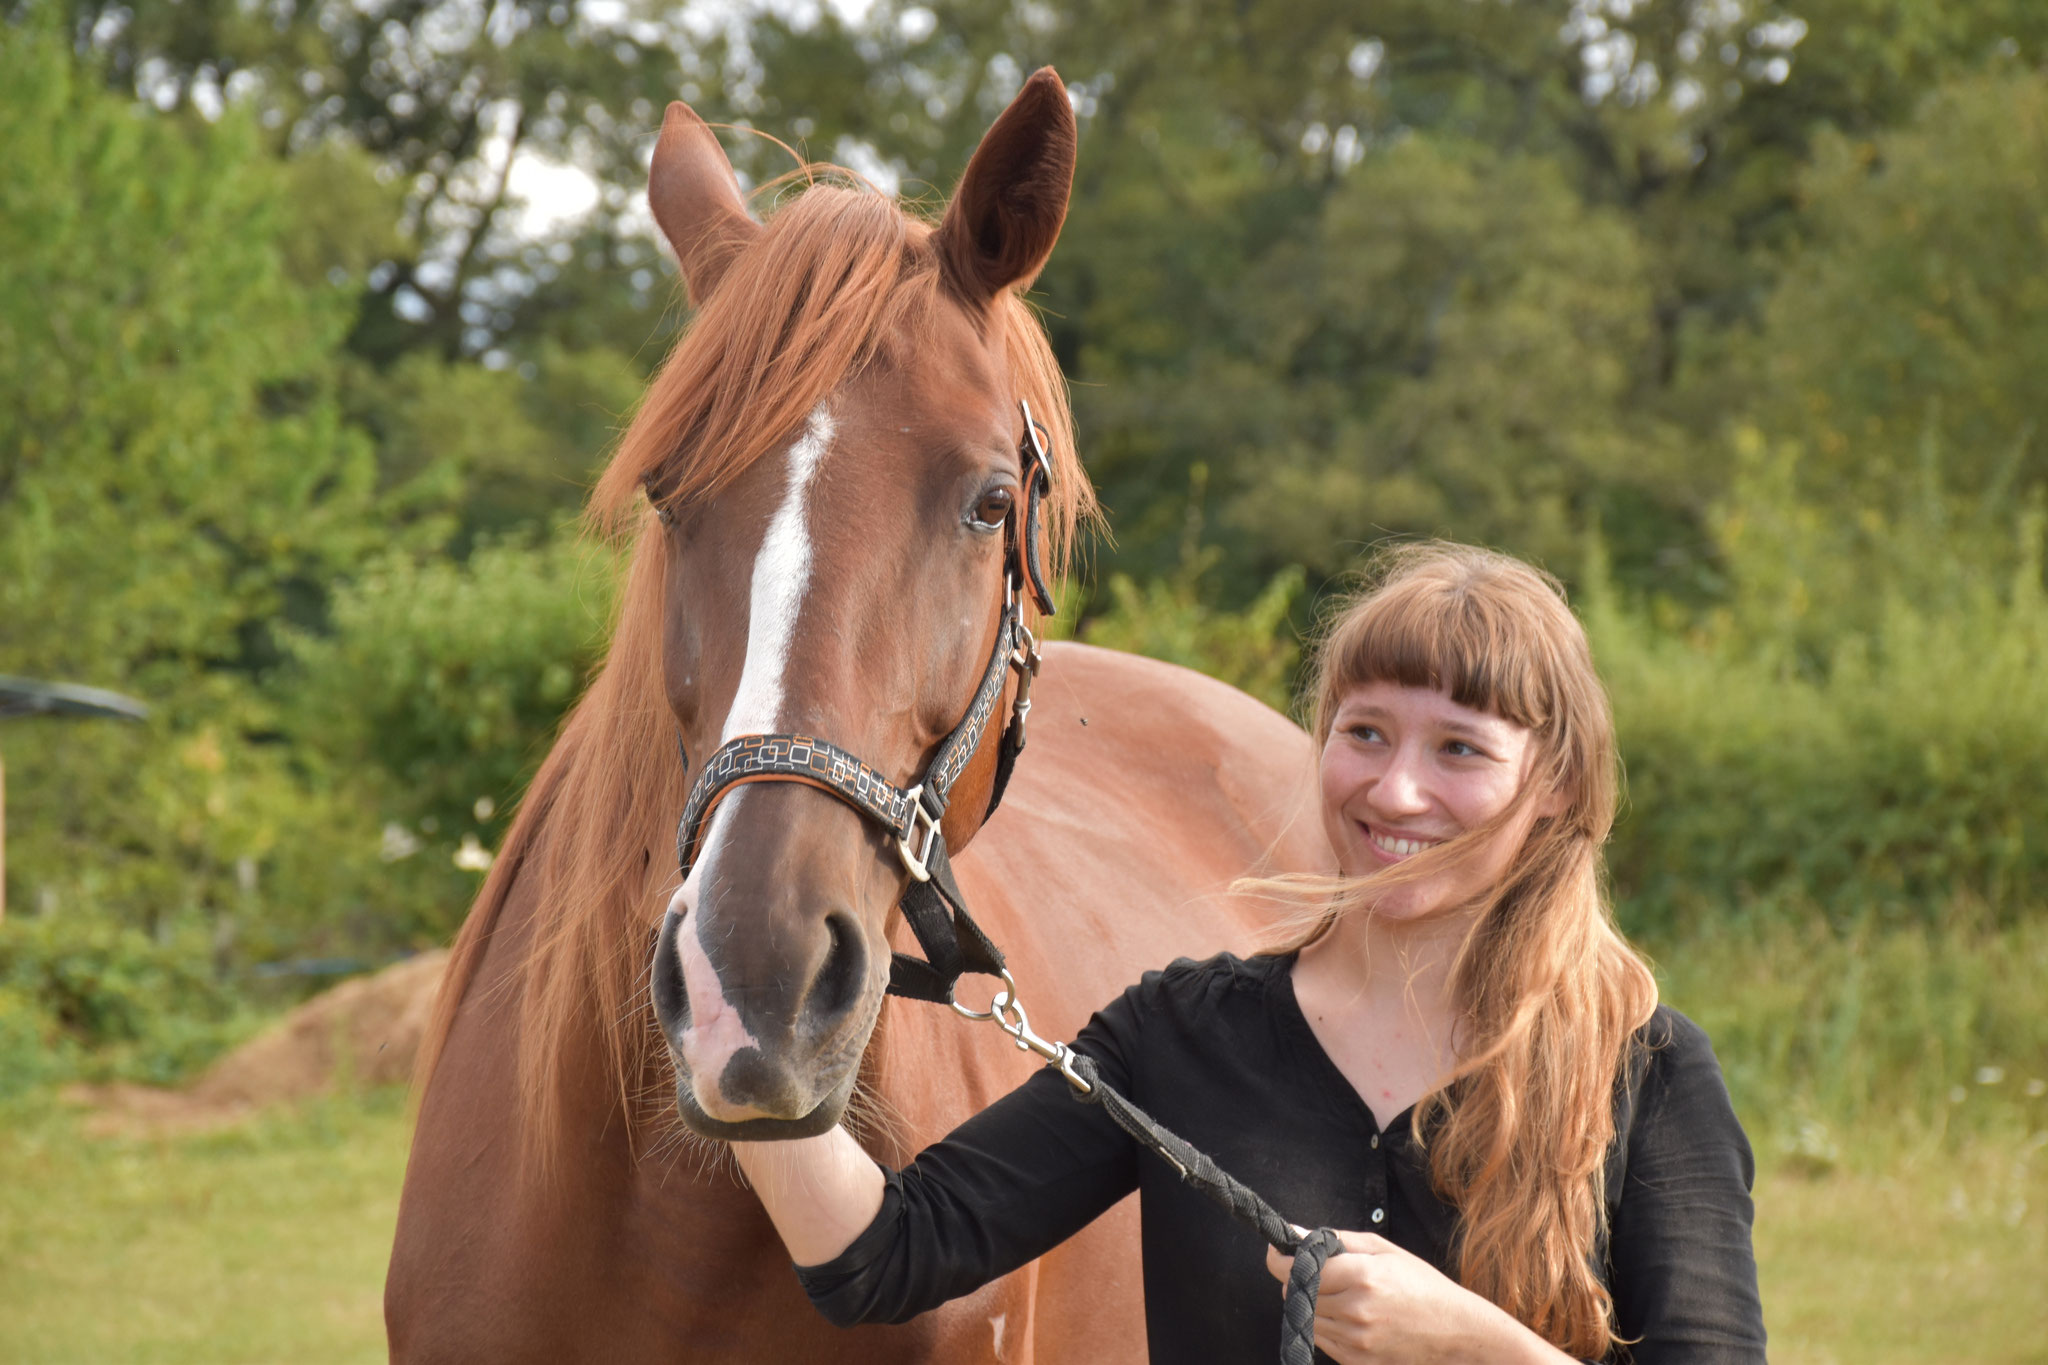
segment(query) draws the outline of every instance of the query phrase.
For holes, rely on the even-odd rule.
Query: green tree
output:
[[[1929,94],[1911,122],[1864,140],[1834,133],[1821,139],[1801,185],[1806,198],[1804,241],[1766,308],[1744,373],[1760,396],[1754,420],[1775,439],[1799,444],[1798,473],[1786,495],[1831,512],[1829,545],[1848,564],[1913,552],[1931,566],[1946,553],[1981,571],[2009,563],[2011,509],[2048,486],[2048,396],[2038,374],[2048,350],[2048,283],[2040,268],[2048,242],[2048,76],[2005,63]]]
[[[1075,89],[1086,141],[1067,231],[1041,286],[1075,394],[1088,454],[1120,532],[1108,565],[1153,575],[1172,571],[1182,489],[1196,461],[1212,467],[1224,591],[1242,602],[1280,565],[1395,525],[1492,540],[1552,558],[1590,521],[1606,527],[1624,582],[1697,598],[1717,590],[1707,513],[1733,476],[1724,426],[1750,404],[1740,365],[1754,318],[1804,229],[1802,169],[1830,128],[1865,136],[1908,119],[1925,92],[2007,50],[2024,63],[2048,56],[2048,9],[2011,0],[1972,7],[1904,0],[1702,5],[1661,0],[1469,6],[1410,0],[1379,6],[1090,2],[1043,4],[876,4],[858,23],[764,15],[749,33],[759,72],[723,92],[747,118],[892,162],[912,185],[953,174],[989,114],[1033,65],[1055,62]]]
[[[254,671],[273,658],[272,623],[306,605],[375,538],[370,447],[341,421],[331,359],[349,319],[349,297],[339,289],[307,289],[289,276],[279,244],[286,235],[290,179],[260,151],[258,131],[242,116],[211,126],[136,117],[125,101],[108,96],[49,37],[15,30],[0,53],[0,137],[10,149],[10,171],[0,188],[0,416],[0,648],[10,671],[86,680],[162,698],[208,670]]]
[[[638,4],[604,12],[555,0],[520,0],[481,8],[426,0],[243,4],[240,0],[16,1],[15,13],[57,12],[79,52],[92,55],[113,87],[166,111],[244,108],[266,128],[280,151],[297,158],[337,144],[365,155],[397,190],[395,218],[355,223],[361,237],[384,246],[356,278],[367,285],[352,347],[381,364],[421,346],[450,357],[479,355],[499,345],[576,331],[578,313],[615,307],[621,295],[640,313],[659,295],[654,250],[630,225],[645,167],[641,157],[668,100],[715,83],[722,46],[715,33],[701,39],[669,12]],[[601,189],[597,204],[542,242],[514,231],[522,200],[511,172],[522,152],[589,172]],[[626,346],[647,329],[643,317]],[[346,252],[330,263],[349,269]]]
[[[347,840],[348,817],[293,780],[256,681],[277,662],[281,623],[316,618],[329,580],[348,572],[380,538],[370,447],[344,423],[335,393],[336,357],[350,313],[344,290],[304,287],[286,268],[293,177],[265,154],[253,122],[141,118],[48,33],[12,29],[0,49],[0,135],[11,168],[0,193],[0,537],[0,671],[111,686],[143,697],[155,710],[147,727],[9,725],[9,899],[13,906],[106,916],[157,931],[196,917],[226,940],[267,920],[266,905],[288,907],[277,928],[314,921],[356,889],[320,856]],[[287,886],[275,877],[285,852],[312,873]]]

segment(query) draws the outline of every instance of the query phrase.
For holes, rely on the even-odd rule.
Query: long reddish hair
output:
[[[1562,811],[1536,820],[1509,871],[1483,902],[1449,974],[1458,1015],[1457,1058],[1450,1080],[1417,1103],[1413,1129],[1426,1148],[1433,1187],[1460,1214],[1454,1250],[1457,1278],[1572,1356],[1600,1359],[1615,1341],[1612,1299],[1591,1266],[1606,1222],[1605,1162],[1614,1134],[1614,1099],[1638,1030],[1656,1009],[1657,989],[1649,968],[1618,932],[1604,891],[1602,849],[1612,826],[1619,789],[1612,716],[1583,632],[1556,580],[1507,555],[1433,541],[1382,554],[1362,591],[1335,613],[1318,649],[1312,688],[1312,728],[1319,747],[1327,742],[1339,702],[1349,690],[1375,681],[1428,689],[1531,730],[1536,760],[1514,804],[1489,824],[1367,878],[1290,878],[1258,884],[1309,900],[1310,914],[1279,951],[1296,951],[1326,934],[1341,915],[1361,912],[1390,886],[1432,876],[1555,792],[1566,797]]]
[[[787,441],[813,407],[864,366],[884,358],[914,365],[924,327],[936,308],[958,306],[946,288],[929,226],[844,171],[814,166],[802,178],[822,181],[788,201],[734,260],[658,372],[591,496],[588,515],[593,529],[630,553],[609,653],[527,791],[517,818],[457,940],[415,1070],[415,1094],[423,1094],[516,879],[535,895],[534,943],[510,1007],[514,1013],[527,1149],[545,1163],[560,1145],[563,1088],[577,1043],[594,1039],[622,1113],[632,1116],[661,1044],[644,988],[652,930],[674,885],[672,828],[687,796],[660,664],[669,539],[654,533],[655,509],[714,497],[751,464]],[[1049,429],[1056,471],[1042,514],[1050,568],[1063,575],[1077,531],[1096,515],[1092,488],[1077,458],[1064,381],[1038,318],[1015,291],[1004,290],[988,306],[987,325],[1004,351],[1013,385]]]

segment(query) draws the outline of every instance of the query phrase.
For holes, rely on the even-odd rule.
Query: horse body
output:
[[[790,780],[735,787],[703,821],[702,852],[678,889],[670,838],[695,764],[753,736],[803,733],[843,747],[899,792],[920,781],[1000,652],[1024,550],[1042,547],[1052,565],[1092,507],[1050,347],[1015,291],[1043,265],[1063,220],[1075,149],[1072,110],[1056,77],[1041,71],[991,129],[936,229],[872,194],[821,186],[757,225],[713,135],[684,105],[671,106],[650,174],[650,202],[699,309],[600,480],[592,506],[634,542],[609,656],[535,779],[456,946],[419,1067],[424,1089],[385,1295],[394,1361],[770,1361],[1120,1362],[1143,1357],[1135,1219],[1126,1207],[1034,1264],[905,1326],[836,1333],[804,1303],[777,1236],[713,1139],[781,1140],[847,1122],[877,1159],[896,1165],[1028,1076],[1032,1059],[944,1008],[883,997],[891,951],[912,947],[898,904],[914,871],[897,840],[841,802]],[[983,731],[941,815],[963,895],[1008,958],[1035,1028],[1065,1038],[1145,969],[1254,942],[1260,912],[1227,893],[1233,877],[1326,864],[1306,736],[1263,704],[1184,669],[1075,645],[1047,647],[1023,756],[992,820],[1000,725]],[[1042,527],[1019,445],[1020,412],[1041,413],[1054,469]]]
[[[905,1326],[836,1331],[810,1310],[760,1207],[716,1150],[630,1132],[605,1083],[595,1020],[569,1073],[581,1077],[566,1101],[580,1119],[551,1178],[536,1181],[521,1171],[522,1105],[505,1033],[540,906],[515,878],[423,1101],[386,1296],[394,1361],[688,1360],[696,1363],[821,1359],[848,1362],[1118,1362],[1144,1358],[1134,1218],[1125,1206],[1034,1266]],[[1223,891],[1231,877],[1257,865],[1311,866],[1322,838],[1313,815],[1298,807],[1313,760],[1303,732],[1263,705],[1187,670],[1083,646],[1049,645],[1028,746],[1002,807],[955,864],[979,918],[1009,954],[1035,1028],[1065,1038],[1140,973],[1177,955],[1251,946],[1261,912]],[[872,1097],[855,1127],[877,1159],[895,1165],[1025,1079],[1037,1064],[995,1033],[928,1004],[891,1000],[862,1067]]]

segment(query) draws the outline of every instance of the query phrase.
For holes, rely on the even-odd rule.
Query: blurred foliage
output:
[[[187,932],[163,941],[103,920],[45,918],[0,934],[0,1098],[40,1081],[79,1074],[164,1083],[206,1063],[248,1026],[241,1000],[219,978],[212,945],[201,935]]]
[[[1809,509],[1770,501],[1780,538],[1762,546],[1755,518],[1742,516],[1737,593],[1730,607],[1684,632],[1665,629],[1594,591],[1588,616],[1595,654],[1611,689],[1629,781],[1629,804],[1609,855],[1617,892],[1633,927],[1663,932],[1691,927],[1746,904],[1769,903],[1837,925],[1932,923],[1953,897],[1966,897],[2002,923],[2039,910],[2048,878],[2048,848],[2037,835],[2048,806],[2048,602],[2040,587],[2044,521],[2038,506],[2015,516],[2007,542],[2012,568],[2003,583],[1956,570],[1947,584],[1926,560],[1866,574],[1854,586],[1873,602],[1869,629],[1836,628],[1815,654],[1809,608],[1814,595],[1799,555],[1814,549]]]
[[[303,608],[313,587],[376,543],[370,444],[340,421],[331,358],[352,312],[341,290],[305,287],[289,277],[279,242],[287,235],[289,176],[262,152],[252,121],[238,114],[200,132],[136,115],[91,84],[45,36],[11,33],[0,58],[0,136],[10,155],[0,194],[0,462],[0,620],[6,621],[8,669],[34,675],[77,676],[162,697],[214,669],[251,670],[274,657],[273,625]]]
[[[562,538],[537,546],[517,541],[485,546],[463,563],[421,562],[400,554],[373,563],[335,598],[329,632],[296,637],[284,723],[303,761],[337,781],[360,779],[386,827],[378,855],[393,864],[418,857],[440,883],[418,886],[438,904],[421,931],[449,933],[475,882],[449,869],[465,838],[480,847],[497,846],[521,791],[551,742],[555,724],[601,657],[616,574],[608,552]]]
[[[1179,565],[1170,575],[1139,582],[1124,572],[1110,572],[1097,597],[1083,592],[1076,603],[1064,604],[1048,633],[1180,664],[1234,685],[1284,713],[1289,712],[1302,650],[1291,626],[1292,612],[1304,594],[1306,574],[1298,564],[1284,567],[1241,610],[1218,608],[1214,570],[1221,556],[1217,547],[1204,544],[1203,496],[1208,480],[1207,465],[1195,465],[1185,504]]]
[[[2048,47],[2048,8],[2017,0],[1957,6],[1935,0],[1541,1],[1492,7],[1398,0],[1383,5],[1167,3],[882,0],[851,21],[833,11],[759,20],[751,37],[759,65],[722,92],[738,112],[826,147],[879,150],[915,186],[954,175],[983,125],[1029,69],[1049,61],[1068,79],[1084,123],[1081,166],[1062,244],[1041,282],[1093,468],[1121,541],[1105,564],[1143,578],[1172,572],[1178,527],[1172,498],[1197,462],[1210,466],[1225,599],[1241,604],[1285,564],[1338,573],[1358,545],[1389,533],[1444,534],[1568,562],[1578,533],[1602,525],[1623,584],[1697,605],[1713,599],[1720,570],[1704,518],[1730,484],[1722,425],[1752,408],[1758,321],[1791,267],[1847,245],[1810,206],[1834,145],[1883,145],[1909,124],[1943,124],[1975,99],[1988,114],[2010,90],[1954,98],[2000,73],[2035,84]],[[2002,201],[2035,184],[2024,144],[1960,173],[2017,176]],[[2040,221],[2020,214],[1983,226],[2021,250]],[[1917,238],[1894,221],[1867,230],[1907,256]],[[1928,143],[1950,157],[1982,135],[1960,126]],[[1970,215],[1965,197],[1928,223]],[[1894,302],[1875,290],[1862,305],[1883,312]]]
[[[244,109],[278,151],[297,159],[360,152],[387,191],[317,229],[334,250],[322,267],[364,288],[351,349],[382,364],[420,348],[451,358],[480,355],[514,333],[523,341],[577,337],[584,314],[605,311],[621,288],[643,308],[653,285],[652,252],[630,231],[646,136],[659,126],[661,108],[724,50],[715,34],[696,35],[667,9],[650,5],[578,6],[559,0],[517,0],[493,5],[212,0],[13,0],[6,11],[62,32],[115,89],[171,115]],[[511,173],[518,153],[587,171],[605,187],[595,203],[534,240],[515,229],[526,202]],[[647,324],[641,320],[623,344],[636,345]]]
[[[1707,1029],[1753,1138],[1798,1159],[1810,1174],[1828,1170],[1863,1138],[1880,1134],[1893,1143],[1935,1146],[1968,1133],[2041,1131],[2048,1118],[2042,1082],[2048,1071],[2048,922],[2039,917],[2004,929],[1990,927],[1981,909],[1959,898],[1921,924],[1886,928],[1868,922],[1843,933],[1797,902],[1763,905],[1692,928],[1681,937],[1649,937],[1664,997]]]
[[[1970,906],[1984,936],[2026,934],[2048,881],[2044,402],[2048,8],[2028,0],[1534,0],[1508,5],[955,0],[865,7],[237,0],[0,0],[0,511],[0,670],[129,690],[154,708],[147,724],[7,722],[10,916],[0,930],[0,1083],[90,1053],[146,1075],[201,1057],[252,990],[251,965],[316,955],[371,962],[449,934],[557,724],[602,651],[614,565],[570,534],[584,488],[684,314],[639,202],[645,155],[669,97],[936,199],[1029,69],[1056,62],[1082,118],[1083,152],[1064,240],[1035,292],[1074,391],[1085,454],[1118,530],[1063,629],[1210,671],[1285,709],[1315,606],[1363,548],[1390,535],[1443,534],[1527,554],[1571,578],[1613,692],[1632,784],[1612,860],[1624,917],[1662,943],[1754,924],[1758,951],[1806,953],[1792,925],[1891,972]],[[768,139],[727,139],[751,184],[787,168]]]
[[[1140,583],[1123,573],[1111,573],[1105,586],[1108,606],[1089,620],[1082,636],[1089,644],[1141,654],[1198,669],[1244,690],[1283,713],[1289,709],[1300,650],[1289,626],[1290,610],[1302,593],[1306,574],[1297,566],[1281,570],[1257,597],[1239,611],[1221,611],[1209,605],[1209,578],[1219,553],[1210,546],[1170,577]]]

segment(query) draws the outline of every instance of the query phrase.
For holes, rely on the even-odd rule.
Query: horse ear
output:
[[[1047,261],[1061,229],[1068,205],[1076,157],[1077,130],[1065,87],[1050,66],[1035,72],[980,142],[934,238],[947,276],[971,301],[987,302],[1005,288],[1032,280]]]
[[[669,104],[650,166],[648,196],[652,214],[677,256],[693,306],[702,306],[734,257],[763,229],[747,215],[733,169],[710,127],[687,105],[679,101]]]

